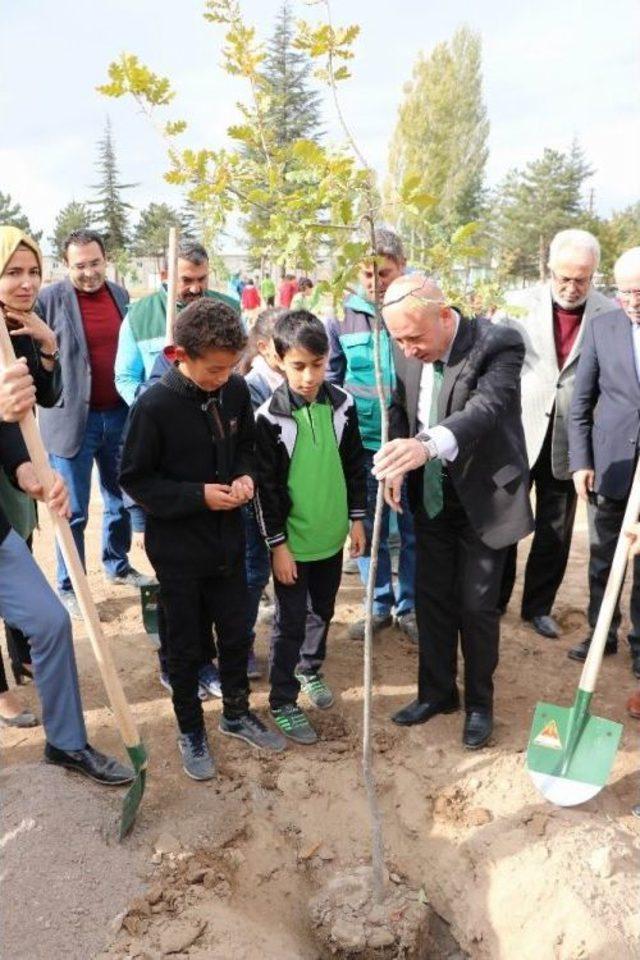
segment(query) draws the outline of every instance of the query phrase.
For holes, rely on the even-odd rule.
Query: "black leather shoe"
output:
[[[398,725],[409,726],[424,723],[438,714],[447,714],[455,712],[460,708],[459,697],[457,692],[445,701],[433,702],[421,702],[416,699],[392,715],[391,720]]]
[[[569,650],[567,654],[568,658],[580,662],[584,662],[587,656],[592,638],[588,638]],[[607,639],[604,650],[604,656],[608,656],[616,654],[618,649],[618,640]]]
[[[45,762],[74,770],[90,778],[99,783],[109,785],[119,785],[131,782],[135,777],[134,771],[130,768],[121,764],[114,758],[104,755],[87,744],[84,749],[76,751],[63,751],[46,742],[45,747]]]
[[[466,715],[464,724],[462,741],[464,746],[469,749],[477,749],[485,745],[489,739],[493,731],[493,721],[491,712],[469,711]]]
[[[528,621],[536,632],[543,637],[550,639],[557,639],[560,634],[560,628],[553,618],[549,615],[541,615],[533,617]]]

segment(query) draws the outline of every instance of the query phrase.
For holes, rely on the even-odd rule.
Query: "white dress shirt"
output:
[[[438,425],[428,428],[433,388],[433,363],[424,363],[421,374],[417,415],[418,432],[423,435],[427,435],[434,443],[438,453],[438,458],[444,462],[454,461],[458,454],[458,443],[453,433],[448,428]],[[456,311],[453,311],[455,318],[455,328],[450,347],[441,359],[444,364],[448,362],[453,344],[459,328],[460,318]],[[638,363],[638,352],[640,345],[636,349],[636,357]],[[637,338],[634,342],[638,344]]]

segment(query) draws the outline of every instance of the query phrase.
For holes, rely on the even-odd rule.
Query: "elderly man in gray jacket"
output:
[[[585,332],[593,317],[611,310],[615,305],[592,287],[592,281],[599,264],[600,251],[597,239],[587,231],[571,229],[558,232],[551,242],[549,256],[550,281],[516,293],[508,299],[516,309],[511,315],[508,308],[494,319],[518,330],[524,339],[526,351],[521,378],[523,423],[532,484],[536,490],[535,533],[525,572],[521,614],[540,635],[553,639],[558,637],[560,629],[551,615],[556,595],[563,580],[569,553],[576,507],[576,495],[569,471],[567,421],[578,361]],[[516,545],[510,549],[505,567],[501,596],[503,610],[508,605],[515,577]]]

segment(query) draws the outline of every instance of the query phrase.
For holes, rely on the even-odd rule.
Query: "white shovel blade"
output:
[[[559,806],[576,806],[587,802],[600,792],[603,786],[537,772],[529,769],[529,773],[534,784],[547,801]]]

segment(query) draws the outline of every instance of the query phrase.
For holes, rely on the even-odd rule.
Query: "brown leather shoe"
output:
[[[630,716],[635,719],[640,719],[640,688],[632,694],[627,703],[627,709]]]

